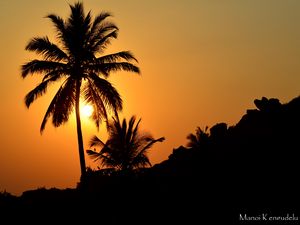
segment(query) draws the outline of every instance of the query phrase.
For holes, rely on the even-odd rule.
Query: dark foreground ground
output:
[[[152,178],[145,180],[141,178],[120,178],[103,181],[102,187],[97,190],[89,190],[67,189],[63,190],[55,189],[40,189],[24,192],[22,196],[16,197],[3,194],[0,199],[1,221],[10,221],[2,224],[28,223],[43,224],[60,224],[65,220],[69,225],[83,220],[85,225],[89,223],[104,224],[299,224],[299,185],[296,178],[283,176],[279,179],[268,178],[265,174],[258,178],[249,176],[243,178],[243,182],[237,183],[226,178],[217,180],[213,177],[196,180],[189,178]],[[268,216],[295,217],[288,220],[264,221],[263,215]],[[250,221],[242,220],[241,217],[257,217],[256,221]],[[294,178],[293,182],[286,180]]]

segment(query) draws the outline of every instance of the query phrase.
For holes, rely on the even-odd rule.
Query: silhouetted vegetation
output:
[[[83,3],[76,3],[70,6],[71,13],[66,20],[54,14],[49,14],[46,18],[50,19],[54,26],[56,31],[57,44],[51,42],[47,36],[43,37],[36,37],[30,40],[25,49],[42,56],[42,60],[37,59],[29,61],[22,66],[22,77],[25,78],[31,74],[42,74],[43,78],[41,83],[26,95],[25,99],[25,103],[28,108],[39,97],[45,94],[49,85],[55,82],[61,81],[61,85],[50,104],[43,119],[40,130],[42,133],[49,118],[52,117],[52,124],[57,127],[68,121],[70,115],[75,109],[81,170],[81,174],[84,176],[86,169],[80,117],[80,98],[88,103],[92,104],[94,108],[92,117],[98,127],[102,120],[108,120],[108,114],[107,110],[118,111],[122,110],[122,100],[118,92],[107,79],[111,72],[119,71],[123,70],[138,73],[140,72],[139,68],[131,62],[138,62],[131,52],[125,51],[107,55],[103,55],[103,52],[110,43],[112,39],[116,39],[118,35],[118,28],[115,24],[108,20],[111,14],[104,11],[92,19],[91,12],[84,13]]]
[[[195,134],[192,133],[187,136],[187,138],[189,141],[187,145],[188,147],[198,149],[205,148],[205,147],[208,143],[209,138],[209,134],[207,132],[208,126],[207,128],[206,126],[204,131],[199,127],[197,127],[196,132]]]
[[[126,119],[123,119],[122,124],[117,114],[112,121],[107,123],[107,129],[109,137],[105,143],[95,136],[91,139],[91,147],[97,146],[101,148],[99,152],[91,150],[87,150],[87,152],[91,157],[100,162],[100,166],[107,171],[119,170],[123,172],[130,172],[136,169],[152,166],[147,155],[148,150],[157,142],[161,142],[164,141],[164,137],[159,138],[155,139],[148,133],[142,132],[139,130],[140,118],[136,124],[136,117],[132,116],[127,124]]]
[[[96,207],[83,208],[90,219],[101,217],[101,223],[112,224],[204,224],[251,224],[239,221],[239,215],[244,213],[253,214],[269,213],[279,215],[290,213],[299,216],[299,176],[300,96],[285,104],[281,104],[277,99],[264,98],[253,101],[258,109],[249,109],[236,125],[228,127],[225,123],[219,123],[209,129],[202,130],[197,128],[195,134],[188,134],[187,148],[182,146],[174,150],[167,160],[148,168],[137,170],[133,173],[124,175],[121,170],[107,173],[103,170],[96,171],[88,170],[86,183],[87,189],[63,190],[37,190],[23,193],[21,197],[15,198],[7,194],[0,194],[1,207],[8,209],[17,206],[21,209],[32,207],[37,210],[41,210],[40,206],[47,207],[52,204],[57,205],[56,212],[63,208],[71,209],[77,212],[79,206],[96,204]],[[297,224],[299,221],[289,221],[285,224]],[[272,224],[284,224],[281,221]],[[123,126],[118,121],[119,129]]]

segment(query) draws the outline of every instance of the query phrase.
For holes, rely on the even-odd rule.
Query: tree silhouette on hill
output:
[[[94,109],[92,117],[98,128],[102,120],[108,120],[108,110],[112,110],[113,112],[122,110],[122,100],[118,92],[107,79],[111,72],[120,71],[122,70],[136,73],[140,72],[139,68],[131,62],[138,62],[131,52],[127,51],[123,51],[103,56],[103,52],[110,43],[112,39],[116,39],[118,35],[118,28],[115,24],[108,20],[111,14],[103,12],[98,15],[93,19],[89,11],[86,15],[82,3],[76,3],[70,6],[70,15],[66,20],[54,14],[50,14],[46,17],[51,20],[56,30],[56,35],[58,44],[51,42],[47,36],[43,37],[36,37],[30,40],[25,49],[34,52],[42,56],[42,60],[37,59],[29,61],[22,66],[22,77],[25,78],[31,74],[42,74],[43,78],[41,83],[26,95],[25,99],[25,103],[28,108],[38,98],[45,94],[49,85],[55,82],[61,81],[61,85],[51,102],[47,110],[41,125],[40,130],[42,133],[48,120],[52,116],[52,124],[57,127],[68,121],[70,115],[75,109],[79,152],[81,171],[82,177],[85,173],[86,169],[83,142],[80,115],[80,97],[84,101],[93,105]]]
[[[108,135],[109,135],[108,139],[105,143],[95,136],[91,139],[91,147],[96,146],[101,148],[99,152],[91,150],[87,150],[87,153],[93,158],[100,161],[101,168],[111,168],[115,170],[119,170],[124,172],[127,171],[129,172],[135,169],[151,166],[151,164],[147,155],[148,150],[157,142],[162,142],[166,138],[162,137],[155,140],[149,133],[142,133],[139,129],[141,118],[136,123],[136,117],[134,116],[131,117],[128,123],[125,118],[121,123],[118,116],[115,116],[112,121],[107,124]]]
[[[192,133],[187,136],[188,141],[187,146],[188,147],[192,148],[199,149],[208,144],[209,136],[208,131],[207,133],[208,127],[204,127],[206,128],[203,130],[199,127],[197,127],[195,134]]]

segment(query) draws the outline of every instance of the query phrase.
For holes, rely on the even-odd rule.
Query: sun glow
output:
[[[81,115],[82,115],[87,118],[91,117],[92,113],[93,113],[94,109],[92,105],[86,104],[88,105],[82,105],[81,110]]]

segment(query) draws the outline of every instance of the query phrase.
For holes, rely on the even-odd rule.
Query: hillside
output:
[[[259,215],[263,213],[271,213],[278,215],[295,214],[299,216],[299,184],[298,179],[300,166],[299,162],[300,114],[300,96],[283,105],[278,99],[268,99],[264,97],[253,101],[257,109],[249,109],[237,124],[229,127],[224,123],[219,123],[212,127],[207,134],[207,139],[203,140],[197,148],[189,148],[182,146],[174,150],[167,160],[155,165],[151,168],[138,171],[133,174],[124,174],[120,173],[106,174],[101,171],[89,171],[87,181],[79,183],[78,188],[62,190],[54,189],[40,189],[24,192],[22,196],[16,197],[3,192],[0,196],[0,206],[2,213],[21,212],[29,218],[33,218],[37,214],[47,216],[52,215],[50,220],[58,217],[71,218],[75,220],[81,219],[106,222],[103,224],[189,224],[205,222],[209,224],[226,221],[235,224],[239,224],[239,215],[245,213],[253,215]],[[297,221],[289,221],[289,224],[296,224]]]

